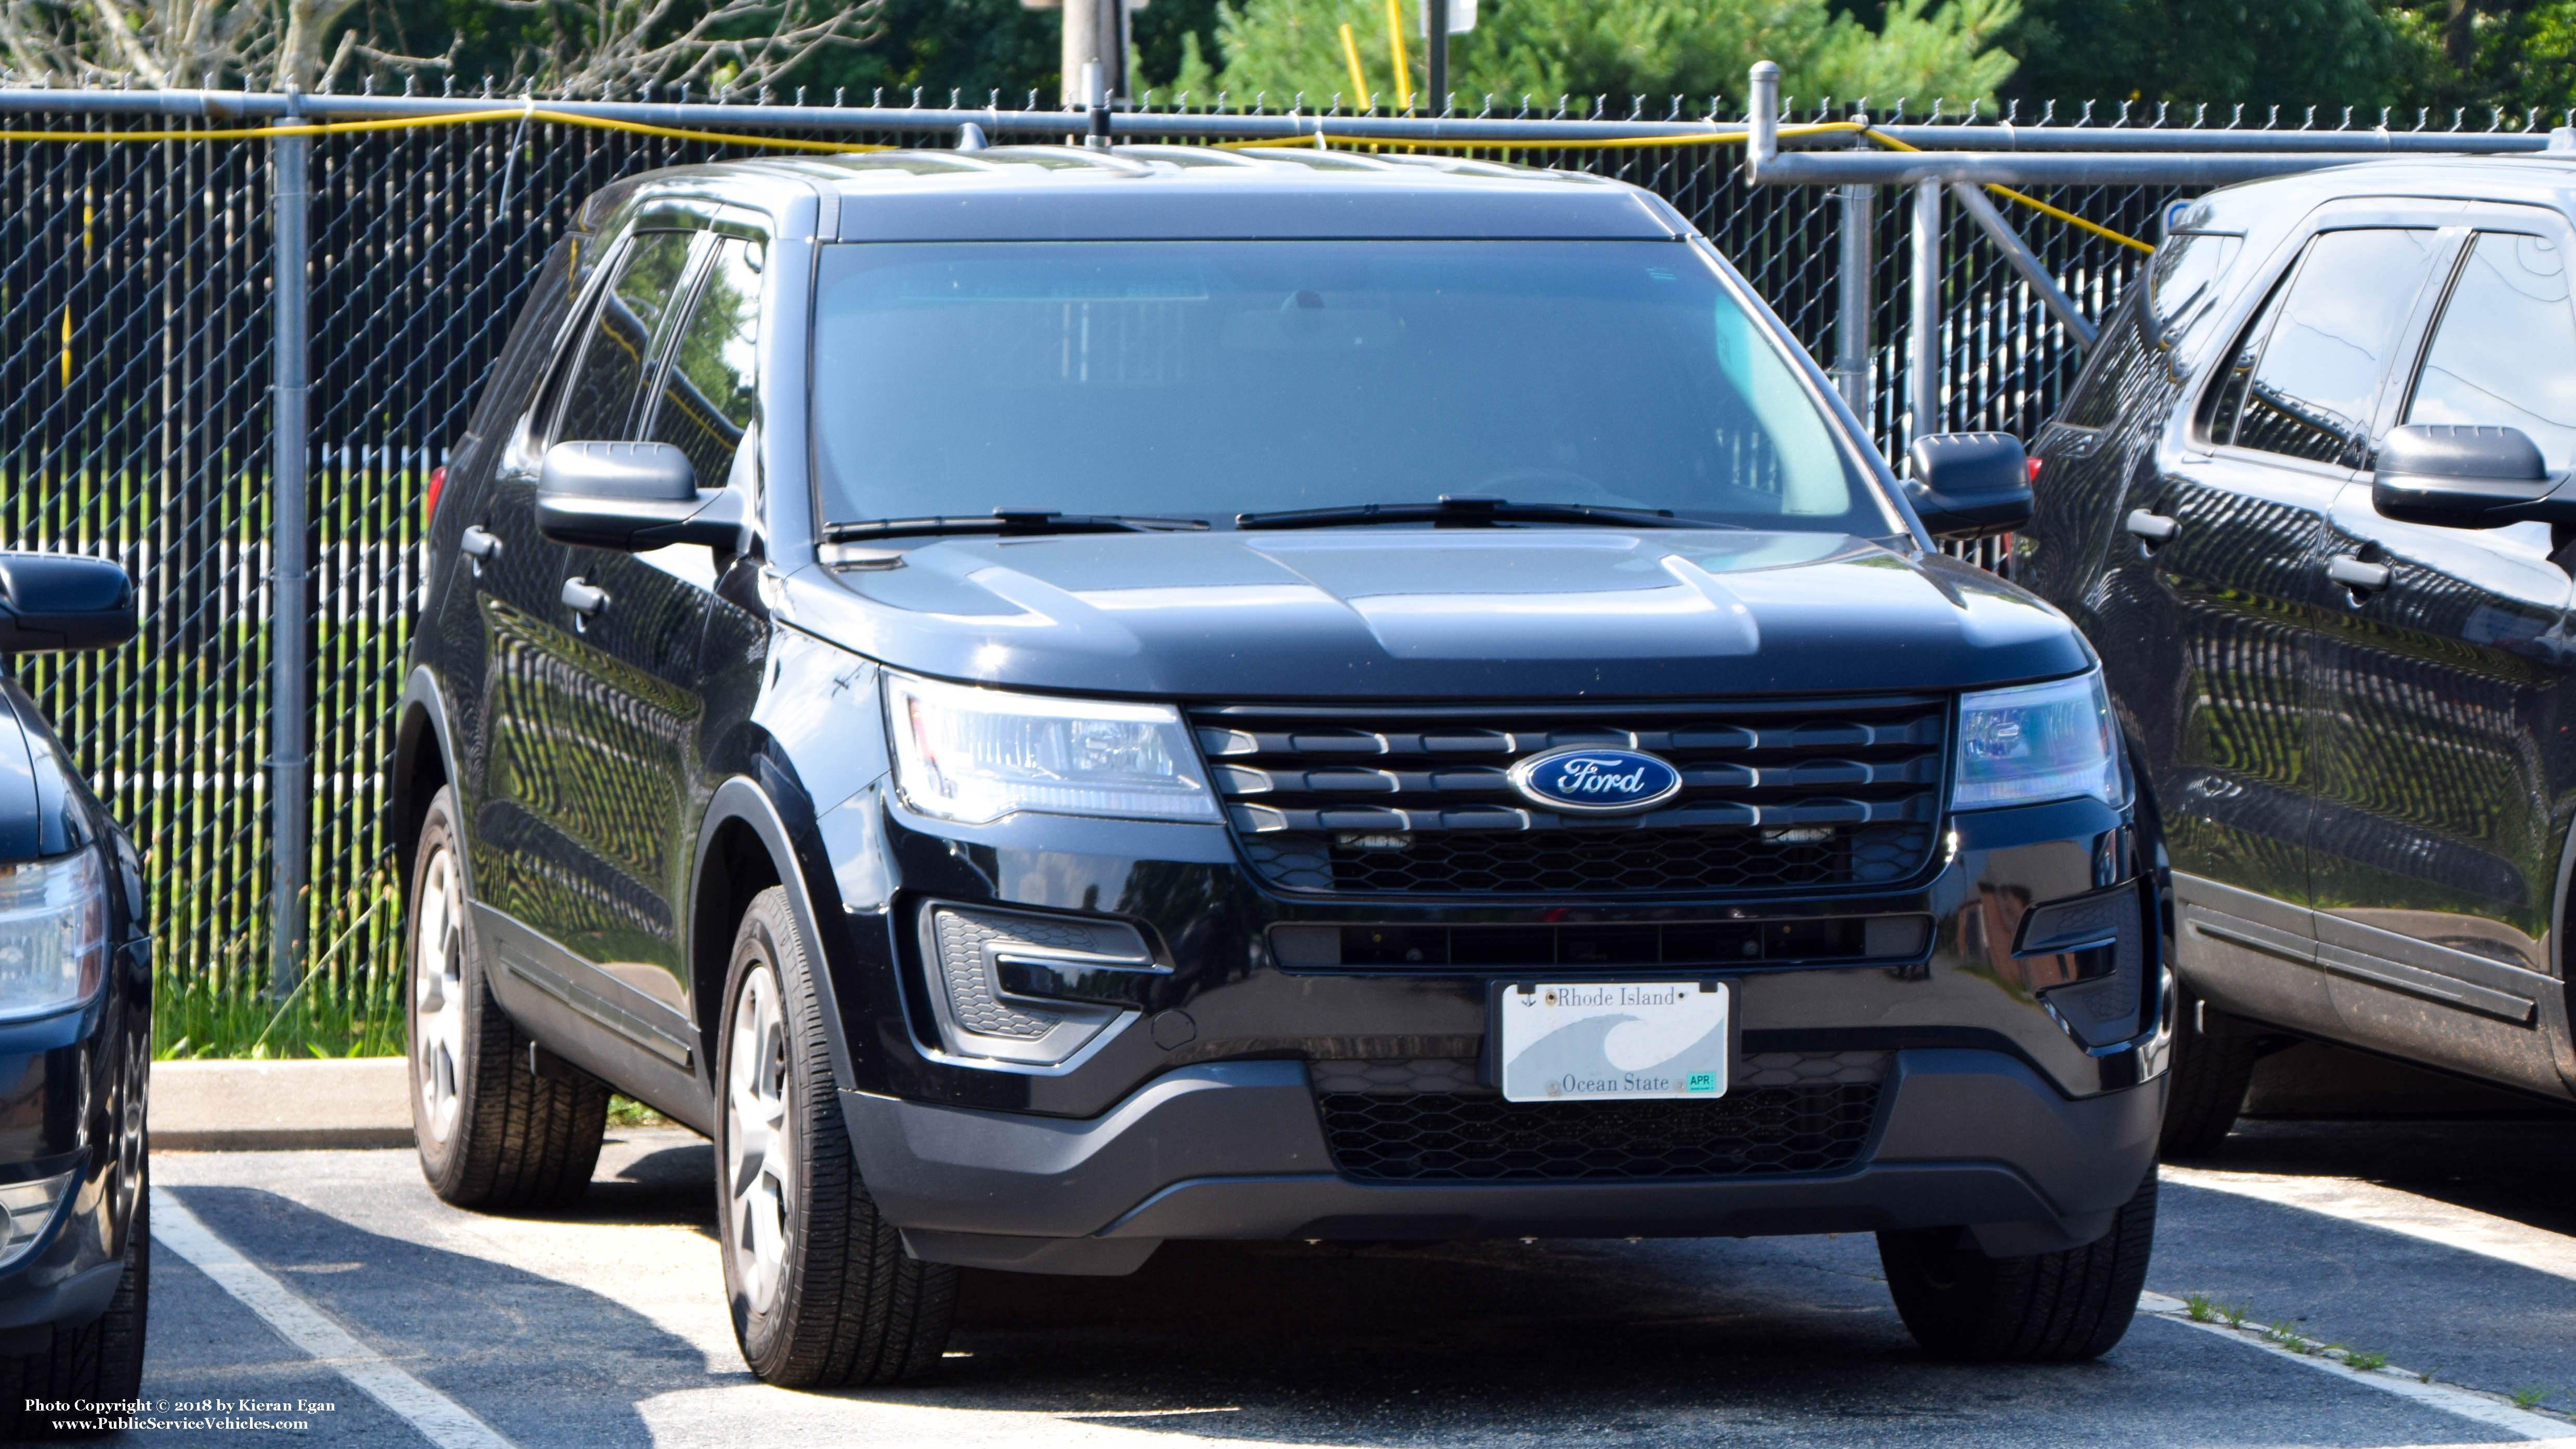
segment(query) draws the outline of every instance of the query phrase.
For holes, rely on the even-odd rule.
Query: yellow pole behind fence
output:
[[[1353,28],[1349,22],[1340,24],[1339,32],[1353,87],[1353,109],[1366,110],[1369,105],[1368,90]]]
[[[1398,110],[1405,111],[1411,110],[1413,97],[1408,60],[1402,36],[1401,11],[1401,0],[1385,0],[1390,50],[1396,86]]]

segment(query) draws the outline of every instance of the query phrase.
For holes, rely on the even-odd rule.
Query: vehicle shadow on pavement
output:
[[[2336,1384],[2296,1382],[2249,1427],[2237,1395],[2262,1358],[2151,1322],[2099,1363],[2042,1367],[1957,1365],[1930,1360],[1911,1343],[1887,1298],[1871,1237],[1391,1246],[1172,1244],[1127,1279],[1050,1279],[967,1273],[951,1360],[923,1386],[865,1397],[965,1409],[1040,1411],[1061,1419],[1237,1440],[1361,1445],[1455,1442],[1705,1442],[1711,1434],[1831,1444],[2056,1443],[2071,1423],[2118,1422],[2139,1442],[2257,1442],[2271,1436],[2342,1445],[2443,1443],[2441,1419]]]
[[[263,1189],[195,1185],[173,1190],[224,1241],[349,1328],[366,1344],[480,1416],[506,1437],[520,1444],[581,1444],[587,1449],[648,1449],[655,1439],[635,1405],[655,1395],[750,1377],[709,1373],[706,1353],[611,1298],[504,1263],[372,1233]],[[353,1387],[340,1383],[335,1398],[363,1399]]]
[[[2467,1118],[2335,1119],[2244,1118],[2216,1150],[2186,1165],[2221,1170],[2362,1179],[2559,1234],[2576,1236],[2576,1113],[2535,1107],[2530,1115]]]

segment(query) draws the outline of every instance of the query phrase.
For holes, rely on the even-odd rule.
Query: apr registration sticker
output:
[[[1502,1095],[1512,1101],[1719,1097],[1725,1093],[1728,1069],[1730,990],[1725,983],[1668,982],[1638,983],[1585,982],[1503,987],[1496,1006]]]

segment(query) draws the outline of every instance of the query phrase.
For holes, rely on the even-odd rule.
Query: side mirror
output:
[[[567,544],[637,553],[673,544],[697,544],[738,549],[746,519],[741,496],[727,489],[697,489],[688,456],[669,443],[560,442],[547,450],[542,466],[536,507],[539,531],[550,540]]]
[[[2027,457],[2019,441],[2006,433],[1981,432],[1937,434],[1916,439],[1908,453],[1913,474],[1905,493],[1927,532],[1938,538],[1972,538],[2008,531],[2028,523],[2034,508]]]
[[[137,618],[131,582],[123,567],[109,561],[81,556],[32,553],[0,553],[0,653],[104,649],[122,644],[137,634]]]
[[[2512,427],[2420,424],[2395,428],[2379,443],[2372,492],[2373,506],[2382,516],[2397,520],[2460,528],[2492,528],[2519,521],[2576,522],[2576,500],[2551,500],[2556,484],[2547,474],[2542,455],[2528,436]]]

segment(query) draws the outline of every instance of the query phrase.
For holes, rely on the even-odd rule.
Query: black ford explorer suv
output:
[[[143,882],[137,852],[91,791],[36,704],[14,680],[0,674],[0,1440],[31,1437],[129,1410],[140,1387],[149,1292],[146,1114],[151,1043],[152,979]],[[0,553],[0,655],[99,649],[131,639],[137,626],[133,590],[123,568],[105,560],[57,554]]]
[[[2566,1104],[2576,1093],[2563,936],[2576,811],[2569,610],[2576,538],[2576,321],[2568,275],[2576,244],[2576,132],[2559,131],[2546,155],[2487,161],[2377,163],[2228,188],[2183,211],[2058,417],[2037,436],[2039,514],[2023,540],[2022,577],[2079,621],[2104,657],[2108,687],[2145,796],[2162,816],[2171,866],[2182,1012],[2166,1147],[2184,1155],[2214,1147],[2239,1112],[2256,1055],[2299,1037],[2342,1042]]]
[[[2022,449],[1996,434],[1926,440],[1909,499],[1775,317],[1671,207],[1632,186],[1485,164],[1135,146],[995,148],[669,170],[600,194],[544,270],[433,503],[431,579],[398,734],[394,814],[409,865],[416,1124],[425,1171],[450,1202],[524,1209],[581,1191],[612,1085],[715,1137],[727,1290],[746,1360],[784,1385],[888,1380],[938,1362],[958,1265],[1060,1275],[1129,1273],[1167,1240],[1876,1233],[1904,1321],[1937,1353],[2029,1361],[2097,1355],[2126,1329],[2150,1252],[2167,1019],[2153,818],[2139,812],[2090,649],[2057,610],[1935,550],[1934,537],[2014,525],[2030,508]]]

